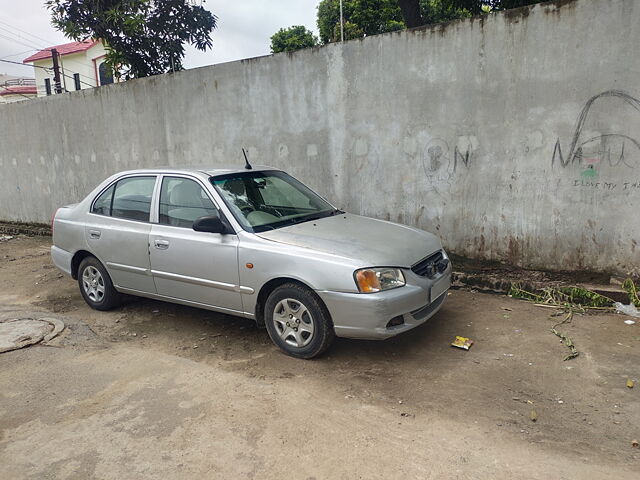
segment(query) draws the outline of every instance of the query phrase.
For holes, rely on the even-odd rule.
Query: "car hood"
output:
[[[441,248],[441,242],[435,235],[415,228],[389,222],[351,214],[343,214],[258,233],[259,237],[273,241],[352,259],[362,267],[386,266],[409,267]]]

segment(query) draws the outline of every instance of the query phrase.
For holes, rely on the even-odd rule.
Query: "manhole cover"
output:
[[[48,342],[60,333],[64,328],[64,324],[61,320],[53,318],[44,317],[42,318],[12,318],[5,320],[0,320],[0,353],[18,349],[44,341]]]

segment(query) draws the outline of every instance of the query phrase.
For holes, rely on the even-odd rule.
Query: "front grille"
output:
[[[413,272],[420,276],[432,278],[439,273],[443,273],[447,268],[449,264],[449,260],[445,258],[442,250],[437,252],[422,260],[410,268]]]

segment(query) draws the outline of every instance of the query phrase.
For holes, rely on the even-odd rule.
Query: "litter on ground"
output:
[[[451,346],[463,349],[468,351],[473,344],[475,342],[469,338],[458,336],[456,336],[455,340],[451,344]]]
[[[640,318],[640,312],[633,303],[628,304],[630,305],[625,305],[619,302],[615,302],[614,305],[618,313],[622,313],[630,316]],[[636,322],[631,321],[632,324]],[[626,323],[630,321],[625,321]]]

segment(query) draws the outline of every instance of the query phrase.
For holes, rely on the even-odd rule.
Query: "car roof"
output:
[[[233,166],[217,166],[213,167],[209,166],[183,166],[181,167],[163,167],[139,169],[120,172],[120,174],[142,174],[146,173],[161,174],[182,173],[201,174],[203,173],[210,176],[214,176],[237,173],[247,172],[248,170],[243,167]],[[252,171],[278,170],[276,168],[260,165],[252,167]]]

